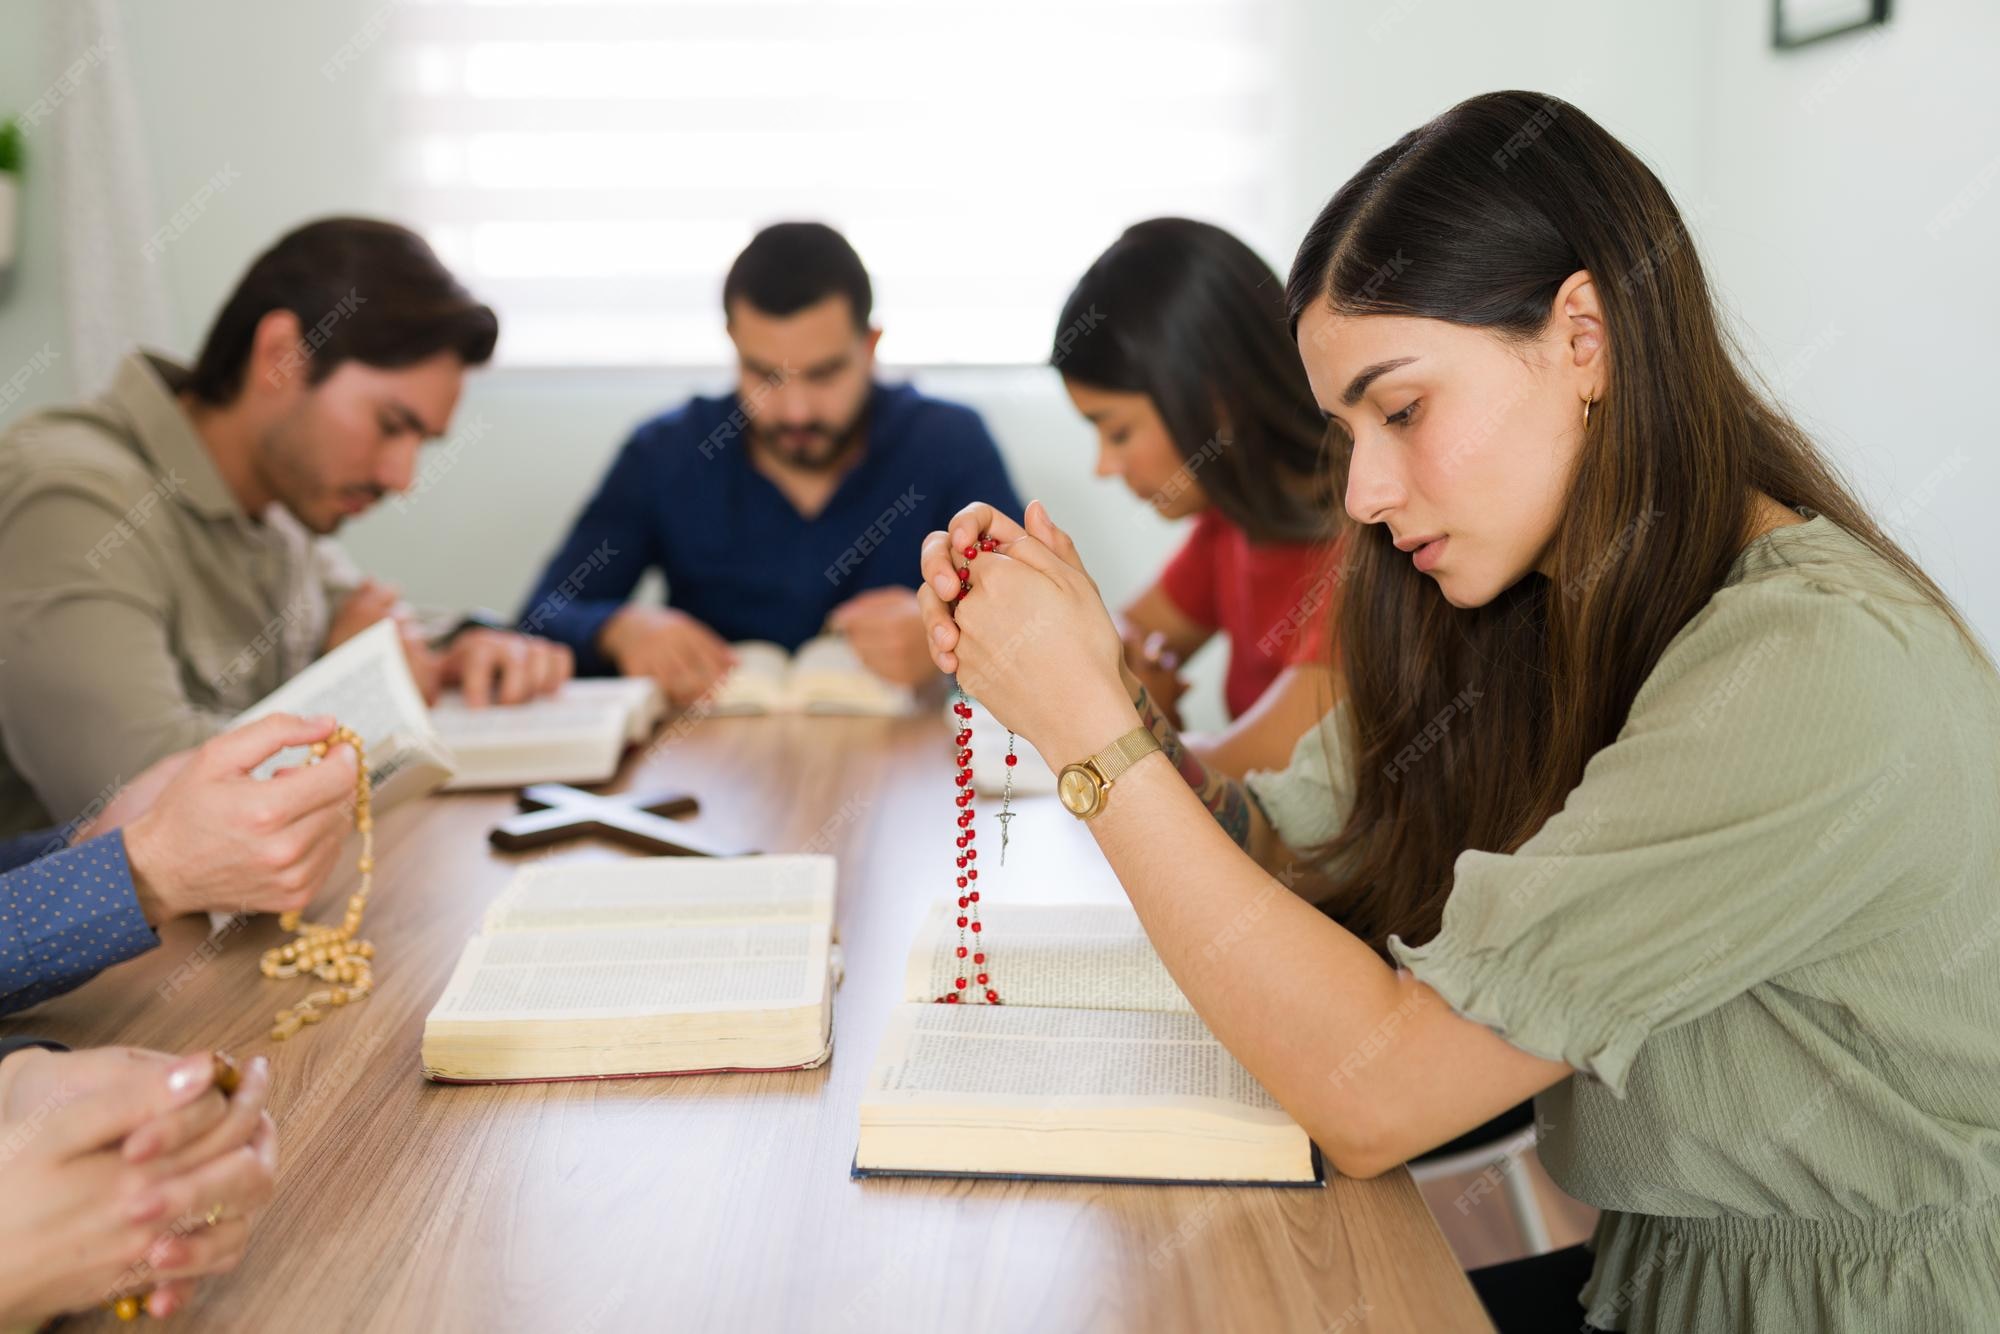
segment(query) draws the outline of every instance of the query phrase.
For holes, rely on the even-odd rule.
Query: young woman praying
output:
[[[1097,476],[1116,476],[1167,520],[1191,519],[1191,532],[1156,580],[1118,614],[1128,665],[1162,711],[1178,724],[1179,666],[1220,632],[1229,640],[1224,699],[1230,727],[1189,746],[1224,774],[1283,766],[1296,742],[1332,704],[1325,623],[1336,589],[1326,539],[1329,529],[1321,456],[1326,428],[1290,337],[1281,283],[1245,243],[1214,225],[1169,216],[1135,224],[1095,260],[1075,286],[1062,312],[1050,357],[1075,408],[1098,432]]]
[[[1548,1285],[1477,1283],[1503,1328],[1574,1322],[1617,1330],[1991,1329],[2000,1306],[2000,677],[1954,609],[1736,362],[1678,210],[1650,169],[1576,107],[1543,95],[1507,91],[1465,101],[1376,155],[1330,200],[1300,246],[1287,291],[1297,348],[1333,432],[1330,467],[1345,504],[1348,567],[1338,625],[1344,697],[1280,771],[1229,781],[1192,759],[1123,669],[1120,636],[1068,538],[1034,505],[1024,530],[976,505],[926,541],[924,602],[936,661],[1063,772],[1064,803],[1086,818],[1168,968],[1210,1028],[1349,1175],[1373,1176],[1534,1094],[1544,1163],[1563,1190],[1603,1211],[1590,1250],[1544,1258]],[[955,552],[996,537],[958,601]],[[1306,866],[1328,912],[1278,888]]]

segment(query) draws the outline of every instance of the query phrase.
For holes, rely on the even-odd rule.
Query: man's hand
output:
[[[427,704],[435,704],[445,685],[445,655],[431,648],[421,627],[402,602],[398,588],[367,578],[348,596],[334,616],[322,651],[326,653],[385,618],[396,621],[405,658],[415,684]]]
[[[349,595],[333,615],[323,650],[329,651],[383,619],[395,613],[402,597],[398,588],[370,579],[365,579]]]
[[[444,652],[442,663],[442,684],[459,686],[468,707],[479,708],[491,704],[512,705],[555,692],[574,675],[574,656],[567,646],[534,636],[489,629],[470,629],[459,634]]]
[[[335,747],[321,763],[287,769],[261,781],[250,773],[276,752],[326,739],[335,725],[333,718],[306,720],[288,715],[270,715],[214,738],[197,748],[149,807],[125,831],[125,847],[142,913],[154,926],[176,915],[200,911],[281,912],[304,908],[334,867],[350,817],[349,806],[356,784],[356,756],[350,746]]]
[[[398,616],[398,628],[402,649],[412,678],[427,705],[435,705],[443,692],[445,677],[445,655],[431,647],[428,638],[413,618]]]
[[[125,785],[97,815],[76,828],[71,837],[72,845],[79,844],[116,829],[126,827],[152,807],[166,788],[196,754],[194,748],[167,755],[150,766],[129,784]]]
[[[934,677],[937,673],[925,641],[923,619],[915,590],[889,586],[863,592],[836,608],[829,620],[833,629],[848,638],[862,664],[874,675],[896,685],[914,687]]]
[[[652,677],[676,706],[685,706],[702,696],[734,667],[737,658],[726,642],[695,618],[675,608],[628,605],[612,616],[599,633],[598,646],[616,665],[621,676]]]

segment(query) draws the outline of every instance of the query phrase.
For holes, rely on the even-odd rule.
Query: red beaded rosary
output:
[[[956,735],[958,772],[955,778],[958,834],[955,841],[958,853],[955,859],[959,939],[954,956],[961,961],[971,958],[971,976],[957,975],[954,990],[936,998],[937,1003],[955,1004],[964,1001],[969,986],[976,985],[986,1004],[1001,1004],[1000,994],[991,986],[980,920],[977,859],[972,760],[972,707],[962,688],[951,709],[961,723]],[[1010,730],[1002,810],[997,818],[1002,822],[1002,865],[1005,854],[1013,767],[1017,764],[1013,735]],[[968,563],[981,553],[998,549],[998,540],[989,537],[965,548],[963,554]],[[959,600],[963,599],[971,590],[969,566],[960,568]],[[972,950],[967,939],[968,930],[981,948]]]

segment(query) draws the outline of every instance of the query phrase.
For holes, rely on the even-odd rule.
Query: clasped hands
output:
[[[278,1137],[266,1109],[269,1068],[263,1057],[249,1062],[232,1096],[216,1089],[210,1053],[178,1058],[157,1052],[115,1047],[75,1052],[19,1051],[0,1061],[0,1146],[7,1185],[0,1207],[0,1328],[14,1328],[119,1297],[143,1294],[150,1314],[163,1317],[188,1304],[197,1278],[233,1269],[245,1253],[252,1219],[272,1198]]]
[[[1041,501],[1029,505],[1023,527],[983,502],[970,505],[954,516],[948,531],[929,533],[922,544],[919,604],[931,658],[940,671],[949,673],[1003,725],[1024,737],[1056,767],[1088,757],[1139,723],[1127,686],[1121,637],[1071,538],[1053,523]],[[964,551],[990,536],[1000,547],[968,560]],[[972,590],[960,598],[960,569],[966,570]]]

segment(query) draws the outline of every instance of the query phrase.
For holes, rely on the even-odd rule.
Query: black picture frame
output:
[[[1890,14],[1890,0],[1868,0],[1866,14],[1851,20],[1816,28],[1801,27],[1796,14],[1788,26],[1787,11],[1797,0],[1772,0],[1772,42],[1774,47],[1781,50],[1796,49],[1839,35],[1886,24]]]

